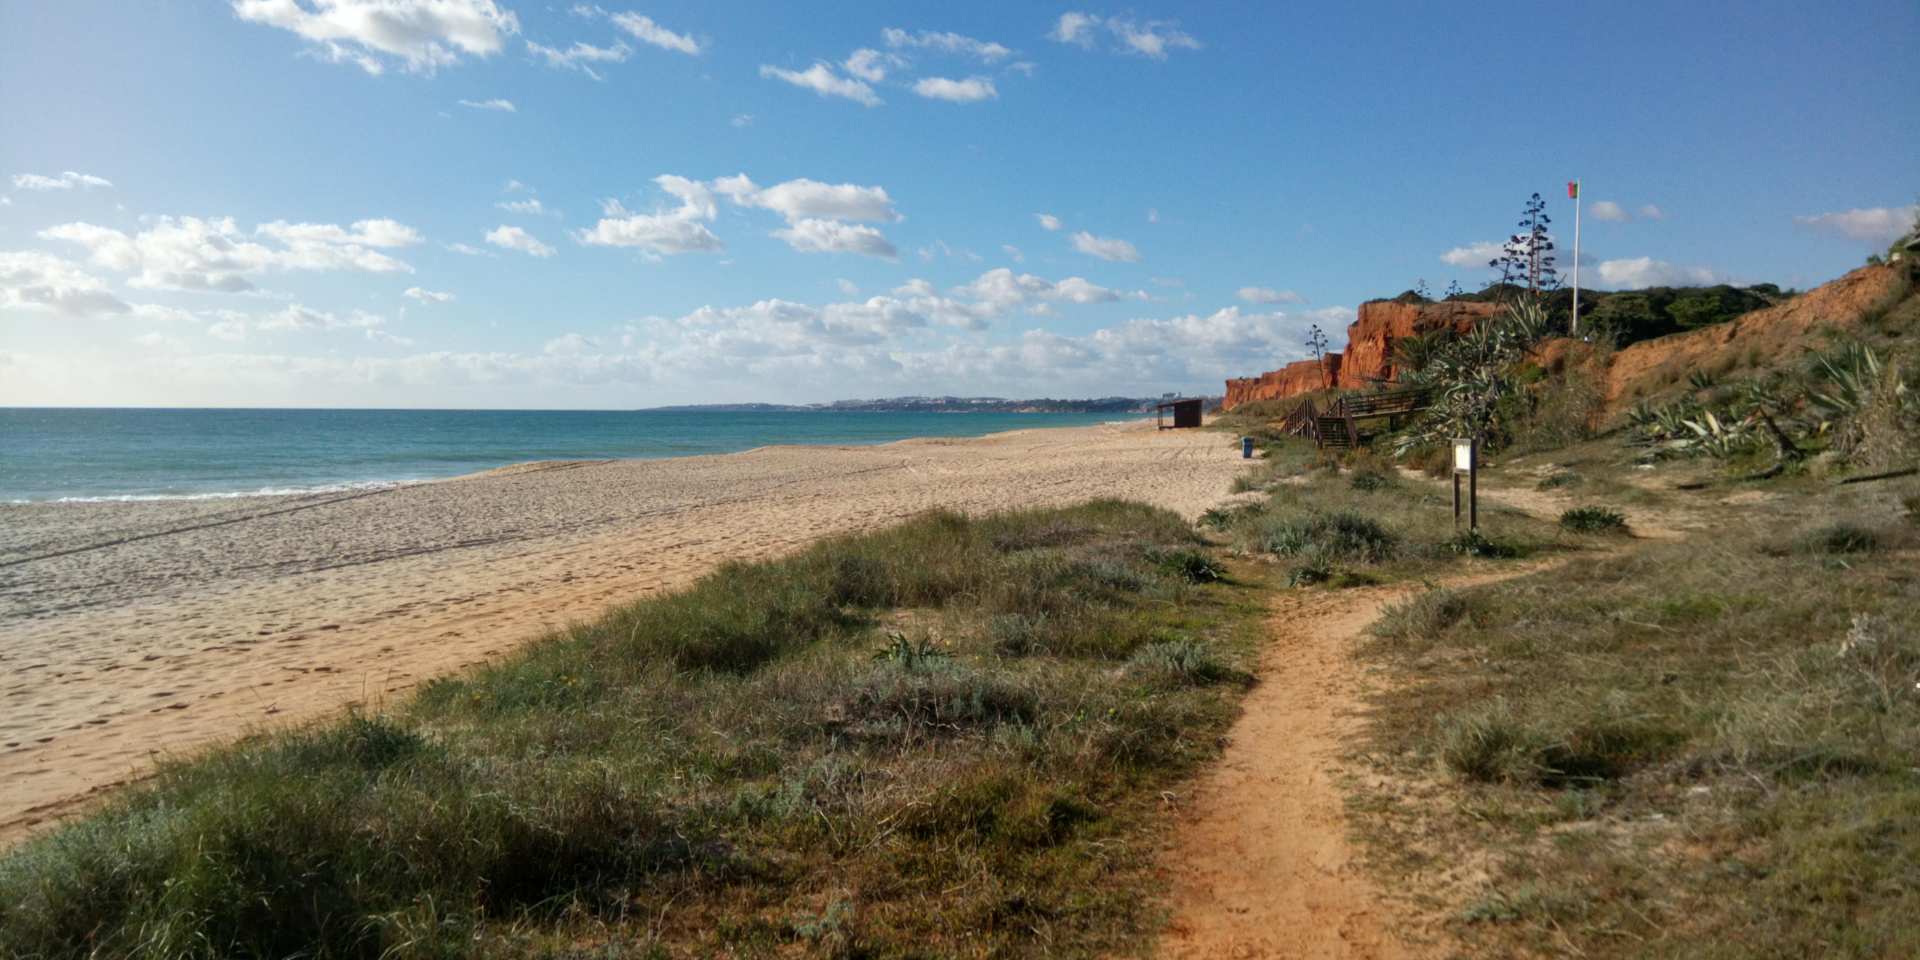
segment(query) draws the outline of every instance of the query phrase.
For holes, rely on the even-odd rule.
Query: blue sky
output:
[[[1504,237],[1528,192],[1546,195],[1565,255],[1573,222],[1563,181],[1584,178],[1583,283],[1603,287],[1720,280],[1812,286],[1858,265],[1913,216],[1920,122],[1905,93],[1920,88],[1920,9],[1908,0],[1819,9],[1794,3],[1605,4],[1578,16],[1428,4],[1037,6],[1030,4],[547,4],[507,0],[259,0],[138,3],[74,0],[0,7],[0,404],[168,404],[469,407],[621,407],[697,401],[796,401],[919,393],[1081,396],[1205,390],[1298,357],[1307,326],[1344,327],[1358,303],[1413,286],[1485,283],[1484,246]]]

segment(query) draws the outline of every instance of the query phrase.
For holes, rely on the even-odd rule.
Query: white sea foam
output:
[[[335,493],[370,492],[425,482],[425,480],[407,480],[403,481],[366,481],[291,487],[265,487],[253,490],[167,494],[127,494],[60,497],[48,500],[11,499],[5,502],[11,505],[23,505],[35,503],[73,504],[198,501],[266,497],[284,497],[317,495]]]

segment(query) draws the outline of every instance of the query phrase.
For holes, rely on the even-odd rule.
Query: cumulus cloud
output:
[[[1709,285],[1720,281],[1715,271],[1702,267],[1685,267],[1643,256],[1636,258],[1605,260],[1594,266],[1603,286],[1621,289],[1638,289],[1653,286]]]
[[[519,32],[517,15],[501,8],[492,0],[233,0],[232,7],[239,19],[287,30],[307,39],[321,58],[335,63],[352,62],[371,74],[383,73],[387,60],[398,60],[408,71],[429,73],[457,62],[463,54],[484,57],[500,52],[507,37]]]
[[[1796,223],[1814,230],[1880,245],[1890,243],[1913,228],[1920,213],[1920,205],[1903,207],[1859,208],[1846,211],[1794,217]]]
[[[939,77],[926,77],[917,81],[913,88],[914,92],[922,97],[960,103],[970,103],[997,98],[997,90],[990,78],[975,76],[961,80]]]
[[[528,51],[544,60],[549,67],[580,71],[595,80],[603,80],[604,76],[594,68],[594,64],[623,62],[631,55],[631,49],[623,43],[617,43],[610,47],[598,47],[582,42],[577,42],[565,49],[550,47],[529,40],[526,45]]]
[[[1056,283],[1031,274],[1015,274],[1010,268],[996,268],[980,275],[973,281],[952,291],[957,295],[969,298],[997,314],[1017,307],[1043,303],[1062,302],[1082,305],[1118,301],[1122,299],[1145,299],[1143,292],[1123,293],[1099,285],[1078,276],[1068,277]]]
[[[1292,290],[1277,290],[1271,287],[1257,286],[1247,286],[1239,289],[1236,295],[1243,301],[1254,304],[1296,304],[1304,302],[1304,298]]]
[[[679,207],[650,214],[638,214],[628,211],[617,201],[606,201],[603,218],[591,229],[577,232],[575,236],[580,243],[595,246],[636,247],[650,255],[656,256],[721,250],[725,244],[705,225],[717,215],[713,191],[705,184],[675,175],[660,175],[653,180],[663,191],[681,200]]]
[[[556,251],[518,226],[501,225],[486,233],[484,238],[489,244],[506,249],[520,251],[539,258],[552,257]]]
[[[429,290],[416,286],[404,290],[402,296],[424,303],[447,303],[456,300],[454,293]]]
[[[517,112],[516,106],[509,100],[501,98],[493,98],[479,101],[465,99],[461,99],[456,102],[460,105],[471,109],[511,113]]]
[[[772,235],[785,241],[794,249],[801,252],[851,252],[888,259],[897,258],[897,250],[879,230],[869,226],[839,221],[807,218],[795,221],[788,228],[774,231]]]
[[[1592,204],[1590,210],[1592,217],[1597,220],[1605,222],[1624,222],[1630,219],[1629,213],[1619,204],[1609,200],[1601,200]]]
[[[58,257],[31,251],[0,252],[0,309],[42,310],[69,317],[85,317],[129,313],[132,307],[111,293],[104,282],[73,263]]]
[[[667,50],[698,56],[702,48],[699,42],[689,35],[668,30],[648,17],[636,13],[626,12],[611,15],[610,19],[616,27],[640,41]]]
[[[1095,30],[1100,21],[1098,17],[1082,12],[1067,12],[1060,15],[1055,27],[1046,37],[1059,42],[1073,44],[1085,47],[1091,47],[1095,38]]]
[[[930,49],[942,52],[975,57],[986,63],[994,63],[1004,59],[1012,54],[1012,50],[996,42],[983,41],[956,33],[924,31],[911,32],[897,28],[886,28],[881,32],[886,45],[892,48],[911,48]]]
[[[1081,231],[1072,235],[1072,244],[1077,251],[1103,260],[1125,262],[1137,262],[1141,259],[1138,250],[1129,242],[1121,239],[1097,236],[1085,231]]]
[[[109,188],[113,186],[111,182],[98,176],[72,171],[66,171],[56,176],[48,176],[28,173],[14,174],[11,181],[15,188],[36,191],[65,190],[76,188]]]
[[[1664,212],[1659,206],[1652,204],[1646,204],[1637,209],[1637,213],[1642,219],[1657,220],[1661,220],[1665,218]]]
[[[327,271],[412,272],[412,267],[380,250],[408,246],[422,242],[417,230],[387,218],[363,220],[346,227],[330,224],[272,222],[258,226],[252,235],[242,232],[232,218],[158,217],[146,229],[134,234],[82,222],[58,225],[41,232],[40,237],[78,244],[87,250],[92,264],[132,275],[130,285],[144,288],[236,292],[255,289],[251,278],[271,271]],[[263,243],[256,237],[276,241],[279,246]]]
[[[905,61],[899,56],[867,48],[862,48],[854,51],[842,65],[843,69],[852,76],[869,83],[878,83],[883,81],[891,68],[904,65]]]
[[[1059,217],[1045,213],[1036,213],[1035,217],[1040,226],[1047,231],[1057,231],[1061,229],[1063,224]]]
[[[728,197],[737,206],[773,210],[785,219],[789,226],[772,234],[801,252],[853,252],[892,260],[898,252],[878,229],[845,221],[894,222],[902,219],[884,187],[849,184],[830,184],[799,177],[762,189],[744,174],[716,179],[711,185],[713,191]]]
[[[1139,21],[1126,17],[1112,17],[1080,12],[1069,12],[1061,15],[1052,31],[1047,35],[1049,39],[1090,49],[1095,45],[1097,35],[1103,28],[1114,44],[1113,50],[1161,60],[1166,59],[1170,50],[1180,49],[1197,50],[1203,47],[1198,40],[1178,28],[1174,21]]]
[[[776,79],[801,88],[811,90],[822,97],[838,97],[852,100],[868,107],[879,106],[882,102],[869,84],[861,80],[841,76],[828,64],[820,62],[802,72],[768,65],[760,66],[760,75],[764,78]]]
[[[1489,241],[1481,241],[1453,248],[1440,255],[1440,261],[1456,267],[1486,267],[1490,261],[1500,256],[1503,248],[1500,243]]]
[[[529,198],[524,200],[496,202],[495,206],[500,209],[515,213],[529,215],[543,215],[549,212],[538,198]]]
[[[881,222],[890,222],[902,219],[884,187],[849,184],[830,184],[805,178],[793,179],[762,189],[744,174],[714,180],[712,190],[729,197],[736,205],[769,209],[790,220],[805,218],[827,218]]]

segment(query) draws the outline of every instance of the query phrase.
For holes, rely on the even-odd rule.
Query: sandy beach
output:
[[[0,506],[0,840],[15,840],[99,793],[143,776],[151,760],[268,725],[297,722],[356,704],[379,705],[424,680],[477,662],[613,604],[683,584],[725,560],[776,556],[821,537],[877,527],[934,507],[974,511],[1063,504],[1103,495],[1141,500],[1193,516],[1222,499],[1244,463],[1230,437],[1210,431],[1165,431],[1138,423],[848,447],[790,446],[683,459],[528,464],[440,482],[350,493],[218,500]]]

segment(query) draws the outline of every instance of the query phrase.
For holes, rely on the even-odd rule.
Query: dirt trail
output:
[[[1367,683],[1353,648],[1387,604],[1423,589],[1416,583],[1353,590],[1277,592],[1269,620],[1269,640],[1260,664],[1261,683],[1247,696],[1222,758],[1197,783],[1164,866],[1174,915],[1160,943],[1160,956],[1176,958],[1408,958],[1438,952],[1405,943],[1399,932],[1412,931],[1418,940],[1435,941],[1442,935],[1388,900],[1364,873],[1347,835],[1341,757],[1360,736]],[[1471,573],[1443,580],[1444,587],[1464,587],[1526,575],[1544,567],[1537,564]]]

